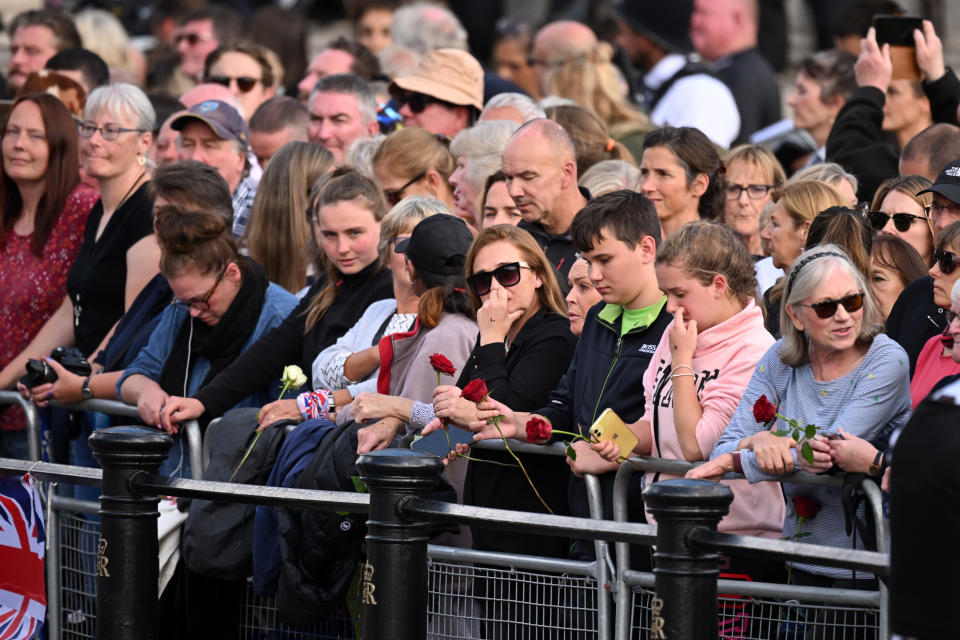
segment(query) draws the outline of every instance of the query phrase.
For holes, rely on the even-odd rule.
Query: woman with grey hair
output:
[[[0,374],[4,388],[11,386],[22,373],[26,358],[47,357],[55,347],[74,346],[91,361],[104,346],[116,323],[146,284],[158,273],[160,251],[153,234],[152,204],[147,194],[147,153],[151,145],[155,116],[150,102],[141,90],[131,84],[119,83],[95,89],[87,99],[83,120],[76,124],[84,172],[99,183],[100,196],[90,213],[79,252],[67,278],[67,295],[57,312],[49,318],[30,344]],[[84,399],[90,394],[88,378],[83,385]]]
[[[711,460],[688,473],[689,478],[717,478],[725,472],[743,473],[750,482],[777,480],[799,468],[815,473],[823,473],[833,466],[828,440],[850,434],[869,441],[882,452],[892,432],[904,425],[910,415],[909,366],[905,350],[881,332],[881,315],[864,277],[841,249],[834,245],[821,245],[806,252],[791,267],[781,304],[782,338],[761,358],[731,421],[712,452]],[[833,488],[784,484],[788,509],[783,532],[788,539],[796,539],[801,530],[796,504],[798,498],[815,501],[823,510],[803,521],[804,542],[846,548],[863,548],[863,540],[846,535],[840,493]],[[851,578],[851,571],[794,562],[792,573],[795,584],[826,587]],[[774,435],[770,427],[789,430],[788,418],[802,425],[816,425],[817,435],[809,438]],[[876,581],[861,572],[853,582],[859,588],[872,588]]]
[[[489,121],[481,122],[460,132],[451,143],[450,150],[456,159],[456,168],[448,180],[453,190],[454,213],[475,227],[479,228],[481,219],[481,202],[486,181],[490,176],[501,169],[501,154],[508,140],[519,127],[517,123],[506,121]]]
[[[791,184],[802,181],[811,180],[825,183],[836,189],[847,201],[847,207],[857,208],[858,204],[857,193],[859,185],[856,176],[846,171],[838,163],[828,162],[810,166],[795,172],[785,184]]]
[[[580,178],[579,185],[587,189],[594,198],[615,191],[624,189],[639,191],[641,180],[640,170],[635,166],[623,160],[603,160],[591,166]]]
[[[27,347],[0,372],[3,388],[10,387],[22,373],[27,358],[45,358],[55,347],[74,346],[91,362],[94,374],[103,367],[92,359],[104,348],[116,324],[143,288],[159,271],[160,250],[154,236],[152,206],[146,187],[149,180],[146,167],[156,115],[145,94],[132,84],[118,83],[95,89],[87,99],[82,121],[77,124],[83,171],[98,182],[101,196],[90,212],[79,252],[67,278],[67,295],[59,308],[47,321]],[[81,437],[73,439],[75,464],[95,466],[85,437],[93,431],[92,419],[81,419]],[[88,375],[81,384],[81,396],[76,401],[94,398]],[[52,368],[59,374],[63,373],[60,364],[48,359]],[[49,400],[53,395],[52,388],[37,400]]]

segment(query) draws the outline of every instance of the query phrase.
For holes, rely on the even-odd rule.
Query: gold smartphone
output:
[[[633,451],[638,443],[638,438],[612,409],[606,408],[588,431],[595,441],[612,441],[619,446],[621,458],[628,458],[633,455]]]

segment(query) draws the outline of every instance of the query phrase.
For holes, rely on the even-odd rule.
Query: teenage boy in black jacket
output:
[[[666,298],[658,287],[654,267],[657,247],[661,238],[660,224],[653,203],[634,191],[621,190],[604,195],[589,202],[574,218],[570,231],[574,244],[589,264],[589,275],[604,300],[588,312],[572,362],[558,386],[550,395],[549,405],[534,413],[516,412],[496,401],[479,404],[478,419],[482,421],[499,414],[505,416],[499,425],[505,436],[526,439],[525,425],[532,414],[548,418],[555,429],[580,433],[585,437],[596,418],[607,408],[611,408],[627,423],[637,421],[643,412],[644,400],[642,378],[662,334],[673,317],[665,311]],[[617,464],[605,461],[582,440],[573,445],[577,460],[566,459],[573,472],[568,489],[569,506],[573,516],[590,517],[583,473],[597,474],[601,484],[604,518],[612,519],[612,490]],[[641,475],[636,473],[628,493],[630,520],[642,522]],[[572,553],[575,559],[593,558],[593,542],[576,541]],[[495,428],[478,421],[470,426],[480,431],[480,439],[500,436]]]

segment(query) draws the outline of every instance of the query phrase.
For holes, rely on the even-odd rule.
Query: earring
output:
[[[146,160],[145,156],[139,155],[137,157],[137,161],[140,166],[145,166],[146,162]]]
[[[535,286],[538,287],[542,286],[542,283],[540,279],[538,278],[535,283]]]

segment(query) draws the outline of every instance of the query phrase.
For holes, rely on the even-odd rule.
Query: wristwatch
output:
[[[90,383],[90,377],[88,376],[83,379],[81,386],[81,392],[83,400],[90,400],[94,398],[93,392],[89,385]]]
[[[336,405],[334,396],[334,392],[333,394],[332,390],[328,398],[327,411],[325,412],[329,415],[332,415],[336,413]]]
[[[883,456],[883,451],[878,451],[873,461],[869,467],[869,475],[874,477],[878,477],[883,474],[884,466],[882,462]]]

